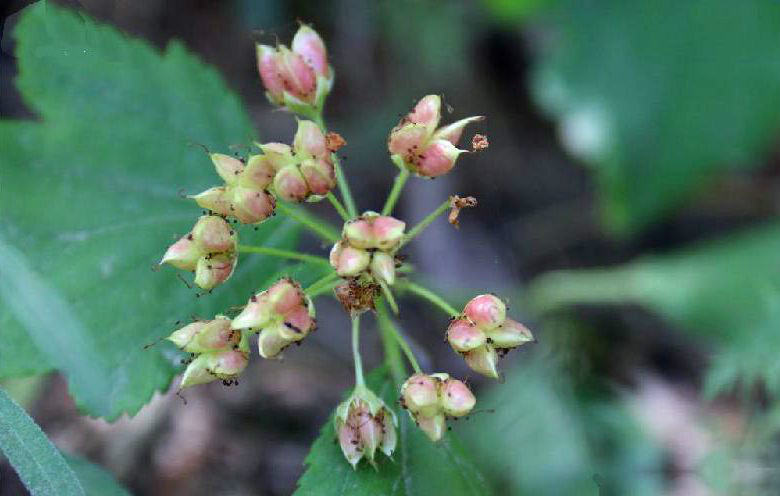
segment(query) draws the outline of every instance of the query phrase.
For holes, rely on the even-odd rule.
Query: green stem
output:
[[[394,314],[397,315],[399,314],[399,309],[392,292],[389,286],[384,281],[380,281],[380,286],[384,295]]]
[[[396,204],[402,190],[410,175],[409,171],[405,168],[402,168],[399,172],[394,181],[394,183],[382,211],[382,215],[388,215],[392,212],[395,205]]]
[[[325,292],[332,289],[333,284],[337,282],[339,278],[338,273],[332,272],[313,283],[307,288],[305,289],[305,293],[312,298]]]
[[[350,217],[344,207],[338,199],[332,192],[328,192],[326,197],[330,202],[344,221],[350,220]]]
[[[415,226],[405,235],[400,244],[401,247],[410,241],[418,235],[441,214],[445,211],[450,208],[451,202],[449,198],[438,207]]]
[[[323,265],[330,267],[329,261],[323,257],[302,253],[295,251],[288,250],[270,247],[262,246],[238,245],[238,252],[255,253],[283,258],[303,261],[306,262]]]
[[[281,202],[277,202],[277,210],[281,213],[293,219],[303,225],[322,238],[327,241],[335,243],[340,237],[336,229],[329,225],[323,220],[312,215],[300,208],[289,206]]]
[[[357,211],[354,200],[352,196],[350,188],[340,163],[340,160],[336,153],[331,154],[338,186],[343,200],[350,218],[357,217]],[[312,118],[321,129],[324,134],[328,132],[321,112]]]
[[[460,313],[440,296],[431,290],[410,281],[398,281],[398,285],[403,289],[405,289],[414,294],[424,299],[443,310],[446,313],[452,317],[456,317],[460,315]]]
[[[365,383],[363,372],[362,361],[359,349],[360,315],[356,315],[352,317],[352,347],[354,363],[356,386],[363,386]]]
[[[378,300],[376,305],[378,322],[383,339],[386,356],[390,366],[399,382],[404,379],[405,371],[401,363],[393,363],[393,361],[400,362],[399,348],[404,354],[412,367],[416,373],[421,373],[421,368],[408,343],[401,333],[392,321],[382,300]]]

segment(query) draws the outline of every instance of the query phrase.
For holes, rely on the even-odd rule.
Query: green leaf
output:
[[[549,16],[553,34],[540,52],[534,76],[534,97],[560,124],[562,140],[573,153],[593,165],[608,226],[622,232],[642,228],[681,204],[691,194],[725,169],[760,165],[762,156],[775,145],[780,122],[780,3],[762,0],[691,2],[661,0],[650,2],[611,0],[595,5],[575,0],[564,0]]]
[[[0,389],[0,448],[16,471],[25,486],[33,496],[85,496],[85,492],[76,476],[58,450],[49,441],[41,430],[22,408],[12,401],[4,391]]]
[[[9,259],[0,264],[0,323],[0,357],[18,353],[18,357],[1,363],[0,376],[36,373],[55,368],[63,372],[78,406],[88,414],[113,419],[125,412],[133,415],[155,392],[166,388],[179,369],[178,352],[164,342],[146,350],[144,346],[170,333],[178,322],[197,316],[208,317],[244,303],[251,291],[267,285],[283,266],[278,259],[254,255],[242,256],[230,283],[199,299],[179,281],[177,271],[168,267],[152,270],[168,245],[191,228],[200,213],[195,204],[180,197],[180,191],[196,193],[220,182],[207,156],[197,144],[226,153],[232,145],[249,143],[254,133],[241,104],[214,70],[206,66],[175,41],[161,54],[143,41],[131,39],[78,13],[40,2],[24,13],[15,31],[20,72],[18,85],[26,102],[40,114],[41,122],[0,122],[0,212],[0,248]],[[297,228],[280,218],[263,224],[258,232],[246,227],[238,231],[241,243],[291,248],[297,240]]]
[[[780,224],[771,224],[692,247],[682,252],[661,256],[648,256],[615,268],[557,272],[548,274],[534,282],[530,290],[530,296],[538,310],[549,310],[572,304],[638,304],[659,313],[684,330],[710,338],[717,348],[708,387],[711,394],[733,385],[741,377],[751,383],[760,378],[780,396],[780,373],[776,358],[780,350],[777,334],[780,324]]]
[[[372,469],[367,463],[361,462],[355,470],[347,463],[335,438],[332,416],[326,423],[306,459],[307,470],[298,483],[297,496],[336,496],[357,495],[420,496],[434,494],[445,494],[449,496],[472,495],[487,495],[492,493],[486,483],[469,458],[461,443],[451,434],[438,443],[431,443],[413,423],[406,412],[397,408],[397,391],[388,375],[386,368],[380,368],[371,373],[367,379],[368,385],[397,413],[400,425],[398,446],[391,462],[379,454],[378,470]]]
[[[113,476],[103,468],[82,458],[65,454],[65,459],[70,467],[78,478],[84,490],[86,496],[130,496],[129,492],[117,482]]]

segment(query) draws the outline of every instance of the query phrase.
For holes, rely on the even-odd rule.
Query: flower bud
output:
[[[386,253],[377,251],[373,255],[371,259],[370,266],[371,275],[378,280],[392,286],[395,281],[395,262],[394,257]]]
[[[448,341],[455,351],[460,352],[467,352],[484,345],[486,343],[487,337],[483,331],[482,331],[468,319],[456,319],[451,322],[447,331],[447,337]]]
[[[347,241],[352,247],[364,249],[374,248],[376,243],[372,225],[370,221],[363,217],[359,217],[359,218],[351,220],[344,224],[343,231],[343,235]]]
[[[504,302],[494,295],[488,294],[484,294],[475,297],[467,303],[464,309],[464,315],[470,319],[477,327],[484,331],[495,329],[503,323],[506,318],[506,306]]]
[[[238,186],[233,188],[233,199],[231,215],[244,224],[256,224],[261,222],[273,215],[276,204],[274,197],[265,191],[246,188]]]
[[[222,254],[218,254],[210,257],[201,257],[198,261],[196,269],[194,283],[203,289],[209,290],[226,281],[232,274],[237,262],[235,255]]]
[[[230,349],[228,350],[201,354],[190,363],[185,371],[180,385],[180,389],[211,382],[217,379],[227,380],[236,378],[246,367],[248,363],[248,357],[247,353],[241,350]]]
[[[308,120],[299,120],[297,130],[294,138],[293,145],[296,155],[302,155],[305,157],[317,158],[326,157],[329,153],[326,146],[326,139],[324,134],[318,125],[312,121]]]
[[[263,190],[271,185],[276,171],[273,165],[273,161],[266,155],[252,155],[249,158],[243,172],[239,177],[238,185],[255,190]]]
[[[288,166],[278,171],[274,179],[274,189],[279,196],[286,201],[293,202],[301,202],[306,199],[310,192],[307,184],[305,180],[297,166]]]
[[[335,170],[331,162],[325,159],[305,159],[300,166],[300,171],[306,182],[311,193],[317,195],[325,195],[336,186]]]
[[[177,268],[190,271],[196,269],[198,258],[202,255],[191,234],[189,234],[179,240],[168,248],[159,264],[167,263]]]
[[[441,115],[441,97],[438,95],[427,95],[420,100],[406,118],[409,122],[425,126],[431,133],[438,126]]]
[[[458,156],[465,151],[459,149],[446,140],[437,140],[430,142],[426,147],[412,162],[414,164],[416,173],[422,176],[432,178],[440,176],[450,171],[454,166]]]
[[[438,380],[432,377],[424,374],[415,374],[406,380],[401,389],[403,405],[412,413],[427,416],[435,415],[439,408],[438,387]]]
[[[371,260],[371,254],[365,250],[354,248],[343,242],[340,242],[335,244],[330,253],[330,262],[340,277],[356,277],[368,268]]]
[[[473,394],[466,385],[462,381],[452,378],[448,378],[441,383],[441,401],[443,409],[446,414],[454,417],[458,417],[466,415],[473,409],[476,403],[476,399]]]
[[[213,187],[197,195],[188,196],[188,198],[194,199],[199,206],[220,215],[225,216],[231,215],[233,211],[232,195],[232,191],[224,187]]]
[[[422,151],[429,136],[429,130],[424,126],[419,124],[409,123],[393,129],[388,139],[388,149],[392,155],[400,155],[405,163],[411,163],[416,155]]]
[[[258,335],[258,349],[260,356],[266,359],[270,359],[281,358],[281,352],[292,342],[284,338],[281,333],[286,331],[285,327],[283,323],[277,323],[271,326],[264,327]]]
[[[190,353],[204,353],[214,351],[229,349],[238,343],[241,336],[240,332],[232,330],[230,325],[231,321],[227,317],[221,316],[216,316],[215,319],[208,321],[196,321],[176,331],[167,338],[184,351]]]
[[[330,77],[330,69],[328,64],[327,53],[325,45],[318,33],[308,26],[302,24],[294,36],[292,43],[292,50],[302,56],[305,63],[313,68],[317,76]]]
[[[301,306],[305,301],[305,296],[299,284],[289,278],[282,278],[271,286],[266,292],[273,311],[278,314],[284,314],[291,311],[297,307]]]
[[[261,150],[267,162],[274,170],[276,172],[290,165],[293,165],[297,163],[296,159],[293,155],[292,149],[289,145],[281,143],[271,142],[272,143],[258,144],[257,145]]]
[[[446,426],[446,420],[444,414],[440,413],[429,417],[418,416],[416,420],[417,425],[428,437],[433,442],[438,442],[443,436]]]
[[[486,345],[467,352],[463,355],[467,365],[474,371],[491,378],[497,379],[499,376],[497,369],[497,363],[498,357],[494,348],[490,345]]]
[[[226,184],[231,185],[236,184],[238,177],[244,170],[244,165],[242,161],[238,159],[228,155],[217,153],[211,153],[210,157],[219,176],[224,180]]]
[[[487,332],[492,344],[495,348],[514,348],[534,340],[531,331],[522,324],[516,321],[507,318],[500,326]]]
[[[392,250],[399,244],[403,237],[406,224],[404,222],[389,216],[377,216],[372,221],[372,225],[376,247],[381,250]]]
[[[192,235],[204,252],[211,253],[217,253],[233,251],[236,245],[236,239],[233,230],[225,220],[217,216],[201,216],[193,228]]]
[[[365,458],[370,464],[375,465],[375,454],[378,449],[390,458],[397,444],[396,427],[397,421],[394,414],[382,400],[364,386],[360,385],[356,387],[350,398],[337,407],[334,419],[337,437],[343,453],[348,462],[355,468],[361,459]]]

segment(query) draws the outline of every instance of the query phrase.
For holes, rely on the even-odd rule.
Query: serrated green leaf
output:
[[[22,408],[12,401],[4,391],[0,389],[0,448],[16,471],[25,486],[33,496],[86,496],[78,479],[56,447],[53,446],[41,430]]]
[[[347,463],[335,438],[332,417],[328,420],[306,459],[307,470],[298,483],[297,496],[342,496],[355,495],[420,496],[434,494],[445,494],[449,496],[490,495],[491,491],[456,437],[448,434],[440,443],[431,443],[409,418],[408,413],[397,408],[397,396],[398,386],[393,385],[386,368],[380,368],[371,373],[366,382],[399,416],[399,443],[391,462],[379,454],[378,471],[362,461],[355,470]]]
[[[103,468],[85,459],[70,455],[64,454],[65,460],[78,478],[84,490],[86,496],[130,496],[129,492],[117,482],[113,476]]]
[[[611,0],[594,5],[588,2],[565,0],[550,15],[551,34],[542,45],[534,75],[534,96],[545,109],[560,121],[562,140],[569,150],[594,166],[607,225],[621,232],[638,230],[672,210],[721,171],[739,167],[755,167],[776,142],[780,122],[780,3],[762,0],[691,2],[660,0],[649,2]]]
[[[233,145],[249,143],[254,134],[242,105],[217,74],[175,41],[161,54],[145,42],[131,38],[75,12],[39,2],[24,13],[15,31],[20,72],[18,85],[26,102],[41,115],[41,122],[0,122],[0,230],[5,252],[20,264],[2,264],[4,293],[14,298],[0,302],[0,321],[10,326],[0,330],[0,350],[20,350],[27,359],[0,366],[3,376],[40,372],[53,366],[64,373],[78,406],[88,414],[113,419],[125,412],[133,414],[157,391],[166,388],[179,369],[177,352],[166,344],[142,348],[173,331],[176,321],[196,316],[208,317],[245,302],[251,291],[266,286],[282,266],[278,259],[243,254],[230,283],[200,298],[179,280],[174,269],[152,270],[168,245],[191,228],[201,211],[192,202],[181,198],[179,192],[196,193],[220,182],[207,156],[198,145],[225,152]],[[297,228],[284,220],[274,219],[262,225],[258,233],[247,227],[238,231],[242,244],[262,244],[289,248],[297,241]]]

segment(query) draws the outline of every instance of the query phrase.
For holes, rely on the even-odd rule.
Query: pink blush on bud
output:
[[[464,314],[476,324],[476,325],[484,330],[490,330],[495,328],[502,324],[506,318],[506,305],[498,297],[488,294],[484,294],[476,297],[469,301],[464,310]]]
[[[418,174],[427,177],[437,177],[447,173],[454,167],[456,159],[462,151],[458,149],[448,141],[444,140],[439,140],[431,143],[417,158],[416,162]]]

